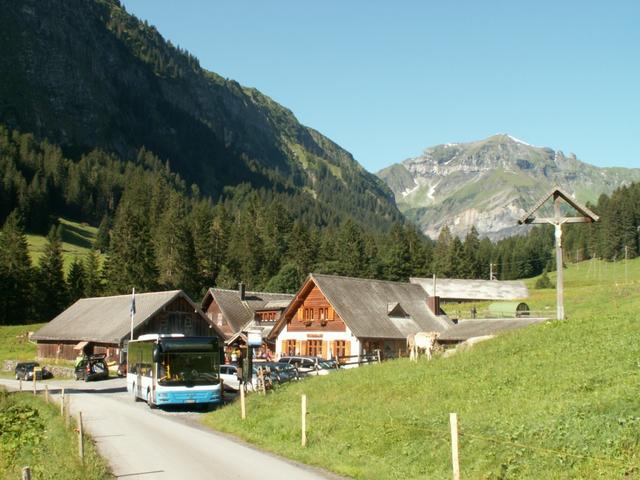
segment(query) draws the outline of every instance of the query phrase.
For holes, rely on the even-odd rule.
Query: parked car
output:
[[[225,389],[229,390],[238,391],[240,388],[240,382],[237,376],[238,366],[234,364],[226,364],[220,366],[220,378],[224,381]],[[256,364],[253,368],[253,373],[251,383],[246,387],[252,391],[258,388],[258,368],[263,364]],[[265,371],[265,383],[267,388],[270,388],[273,383],[273,379],[269,373]]]
[[[295,366],[298,371],[301,375],[327,375],[337,368],[337,363],[332,361],[325,360],[319,357],[305,356],[286,356],[279,359],[278,363],[289,364]]]
[[[16,365],[15,370],[15,378],[18,380],[33,380],[34,369],[39,367],[41,365],[37,362],[21,362]],[[49,378],[54,377],[52,373],[44,367],[36,372],[36,380],[40,380]]]
[[[262,362],[255,365],[257,366],[261,366],[267,369],[272,380],[276,383],[280,384],[299,379],[300,376],[296,367],[292,364],[275,362]]]
[[[109,375],[109,370],[106,361],[106,354],[96,354],[98,355],[93,355],[83,358],[77,365],[75,369],[75,376],[76,380],[92,381],[93,380],[108,379]]]

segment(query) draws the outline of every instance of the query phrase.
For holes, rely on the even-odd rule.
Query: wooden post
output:
[[[307,399],[306,394],[302,394],[301,399],[301,446],[306,447],[307,440],[306,435],[306,426],[307,404]]]
[[[60,415],[63,416],[64,414],[65,395],[65,389],[63,388],[61,389],[60,404]]]
[[[78,438],[79,446],[78,444],[79,452],[79,456],[82,463],[84,460],[84,450],[83,423],[82,412],[78,412],[78,416],[77,420],[78,426]]]
[[[458,432],[457,413],[450,413],[451,437],[452,458],[453,474],[453,480],[460,480],[459,454],[458,449]]]
[[[224,402],[224,380],[222,379],[220,379],[220,390],[221,388],[220,394],[221,404],[225,403]]]
[[[379,348],[377,351],[377,363],[380,364],[381,362],[381,354]]]
[[[49,392],[48,385],[45,385],[45,400],[46,404],[49,404]]]
[[[564,320],[564,299],[563,276],[563,259],[562,236],[561,210],[560,205],[561,198],[558,194],[554,194],[554,212],[556,221],[555,226],[556,259],[557,281],[557,320]]]
[[[23,467],[22,472],[22,480],[31,480],[31,472],[30,467],[26,466],[28,467]]]
[[[244,383],[240,383],[240,391],[241,411],[241,419],[244,420],[246,419],[246,413],[245,398]]]
[[[65,425],[68,429],[69,428],[70,424],[70,399],[68,395],[67,395],[63,398],[65,399],[64,404],[64,415]]]
[[[20,377],[19,382],[19,391],[22,392],[22,380]]]
[[[625,264],[625,284],[629,283],[628,282],[628,247],[629,246],[625,245],[625,261],[624,266]]]

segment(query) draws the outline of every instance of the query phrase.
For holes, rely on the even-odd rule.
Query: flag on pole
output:
[[[134,317],[134,316],[136,312],[135,297],[135,288],[132,289],[132,294],[130,310],[131,318],[130,335],[130,339],[133,340]]]

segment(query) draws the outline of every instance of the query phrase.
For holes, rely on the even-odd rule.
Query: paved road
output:
[[[47,381],[51,393],[63,386],[70,395],[72,415],[82,410],[85,428],[93,437],[101,454],[109,461],[116,478],[149,480],[162,479],[210,479],[313,480],[339,477],[303,465],[297,464],[258,450],[192,424],[196,413],[176,411],[150,410],[146,404],[133,401],[126,392],[124,379],[111,379],[103,382],[88,383],[73,381]],[[0,379],[0,383],[11,389],[17,389],[18,381]],[[23,383],[25,389],[32,385]]]

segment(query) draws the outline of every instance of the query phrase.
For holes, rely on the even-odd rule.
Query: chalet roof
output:
[[[512,300],[526,298],[529,296],[528,290],[523,281],[516,281],[480,280],[455,279],[437,279],[436,284],[436,295],[443,299],[460,300]],[[410,283],[420,285],[428,295],[433,295],[433,282],[431,278],[410,278]]]
[[[446,316],[436,316],[427,308],[427,296],[421,287],[415,284],[317,274],[311,274],[283,316],[272,330],[271,337],[276,336],[286,323],[286,319],[291,317],[303,299],[301,294],[311,281],[315,284],[355,336],[361,338],[406,338],[408,334],[420,331],[443,331],[453,324]],[[394,312],[405,311],[411,318],[397,317]],[[389,315],[389,309],[392,304],[396,304]]]
[[[516,329],[543,322],[547,320],[546,318],[519,318],[515,319],[489,319],[467,320],[461,321],[444,332],[440,335],[439,340],[444,341],[464,341],[470,338],[496,334],[502,332]]]
[[[204,298],[202,304],[205,309],[211,301],[215,300],[233,332],[237,333],[246,325],[254,319],[256,311],[268,309],[279,310],[284,310],[295,296],[291,294],[256,292],[247,291],[242,299],[238,290],[234,290],[215,288],[210,288]]]
[[[86,298],[79,300],[61,313],[35,333],[31,338],[35,340],[68,340],[120,344],[122,340],[129,339],[131,324],[131,294],[114,296]],[[136,293],[135,297],[136,307],[136,313],[134,317],[134,331],[164,307],[180,296],[188,301],[207,323],[211,324],[206,317],[187,295],[181,289],[172,291],[143,293]],[[225,338],[216,326],[212,326],[220,336]]]

